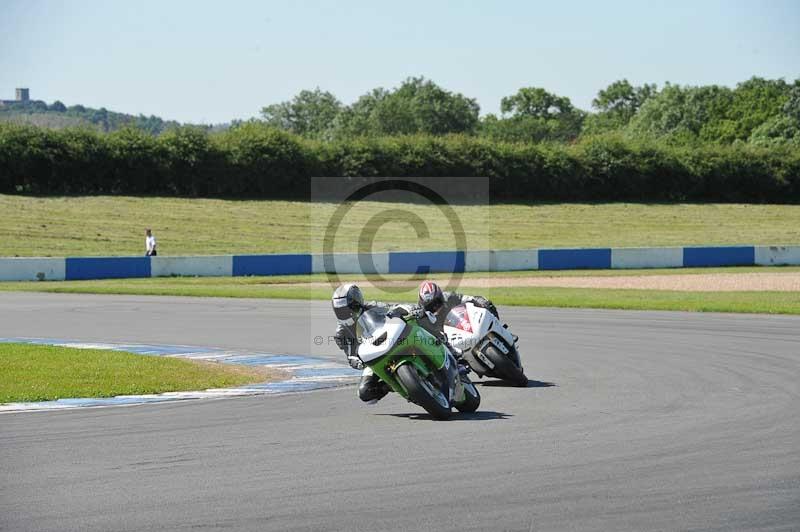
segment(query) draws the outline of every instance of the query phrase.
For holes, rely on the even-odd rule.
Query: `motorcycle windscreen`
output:
[[[472,325],[469,319],[467,308],[465,305],[459,305],[454,307],[453,307],[446,317],[444,325],[462,330],[468,332],[472,332]]]
[[[396,344],[402,336],[406,323],[399,319],[389,319],[386,315],[386,309],[376,307],[364,313],[357,322],[357,334],[359,341],[358,355],[364,363],[369,363],[387,354],[394,349]]]
[[[386,315],[387,311],[385,308],[375,307],[363,313],[358,320],[357,325],[357,334],[359,338],[371,338],[375,336],[375,333],[382,329],[385,325],[387,319]]]

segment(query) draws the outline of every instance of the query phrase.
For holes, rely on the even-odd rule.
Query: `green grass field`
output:
[[[335,205],[297,202],[92,196],[88,197],[36,197],[0,195],[0,256],[68,256],[143,255],[145,227],[151,227],[158,239],[161,255],[232,254],[321,251],[322,234]],[[606,204],[562,204],[469,206],[457,207],[469,249],[514,249],[546,247],[664,246],[702,244],[800,244],[800,205],[692,204],[645,204],[611,203]],[[429,225],[429,235],[418,239],[404,215],[395,215],[378,228],[372,251],[454,249],[454,239],[448,223],[437,207],[387,203],[361,202],[349,213],[336,237],[335,251],[356,251],[362,228],[370,221],[381,222],[380,214],[395,209],[414,212]]]
[[[0,344],[0,403],[55,400],[61,398],[109,397],[119,395],[156,393],[172,391],[185,391],[234,386],[271,380],[276,374],[259,369],[221,364],[142,355],[124,352],[22,344]]]
[[[500,305],[648,310],[800,314],[800,293],[768,291],[714,292],[695,292],[652,290],[522,287],[480,288],[476,280],[488,274],[465,274],[458,288],[463,292],[485,295]],[[328,300],[332,291],[324,275],[304,276],[185,278],[180,277],[170,278],[51,282],[14,282],[0,283],[0,291],[36,291],[40,292],[155,295],[205,297],[270,298]],[[724,268],[645,270],[605,270],[510,272],[492,274],[492,277],[534,277],[573,276],[670,275],[700,273],[741,273],[765,271],[798,272],[800,267],[762,268],[751,267],[747,268]],[[416,284],[389,290],[371,287],[363,275],[342,276],[341,280],[361,282],[367,298],[388,301],[406,302],[416,300]],[[437,274],[429,276],[444,281],[448,275]],[[399,275],[385,277],[396,280],[409,278]]]

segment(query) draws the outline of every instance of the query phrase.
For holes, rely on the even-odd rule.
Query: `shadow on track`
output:
[[[501,380],[488,380],[486,381],[473,381],[473,384],[480,386],[491,387],[499,387],[518,388],[514,384]],[[556,383],[552,382],[533,380],[529,379],[526,388],[537,388],[558,387]]]
[[[507,419],[514,416],[513,415],[501,412],[489,411],[478,411],[470,413],[460,413],[454,412],[453,416],[448,421],[480,421],[501,419]],[[437,421],[433,417],[426,413],[405,413],[399,414],[384,413],[380,414],[374,414],[378,416],[387,416],[404,418],[416,420],[424,420]]]

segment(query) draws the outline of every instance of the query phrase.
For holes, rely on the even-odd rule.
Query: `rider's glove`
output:
[[[420,307],[416,307],[411,310],[410,314],[413,318],[418,319],[420,319],[425,316],[425,312],[424,308]]]
[[[400,307],[397,307],[390,310],[386,313],[387,318],[394,318],[401,317],[407,314],[407,312],[404,308]]]
[[[357,356],[348,356],[348,362],[352,368],[358,370],[362,370],[364,367],[363,363],[359,357]]]
[[[392,318],[398,317],[405,318],[413,318],[418,319],[424,314],[424,310],[420,308],[414,307],[409,308],[402,306],[398,306],[387,312],[387,317]]]
[[[486,309],[499,319],[499,313],[495,305],[491,301],[486,298],[482,296],[475,296],[472,302],[477,306]]]
[[[482,296],[475,296],[472,302],[477,306],[483,308],[487,308],[492,304],[489,300]]]
[[[334,335],[334,340],[336,344],[342,351],[346,351],[347,349],[347,343],[346,339],[342,336],[338,335]]]

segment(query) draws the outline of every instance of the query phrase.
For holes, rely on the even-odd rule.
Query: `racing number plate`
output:
[[[492,344],[500,350],[503,354],[507,355],[509,354],[509,350],[503,343],[496,339],[497,338],[492,337],[490,340]]]
[[[479,359],[490,369],[494,369],[495,366],[482,351],[483,350],[476,350],[476,354]]]

